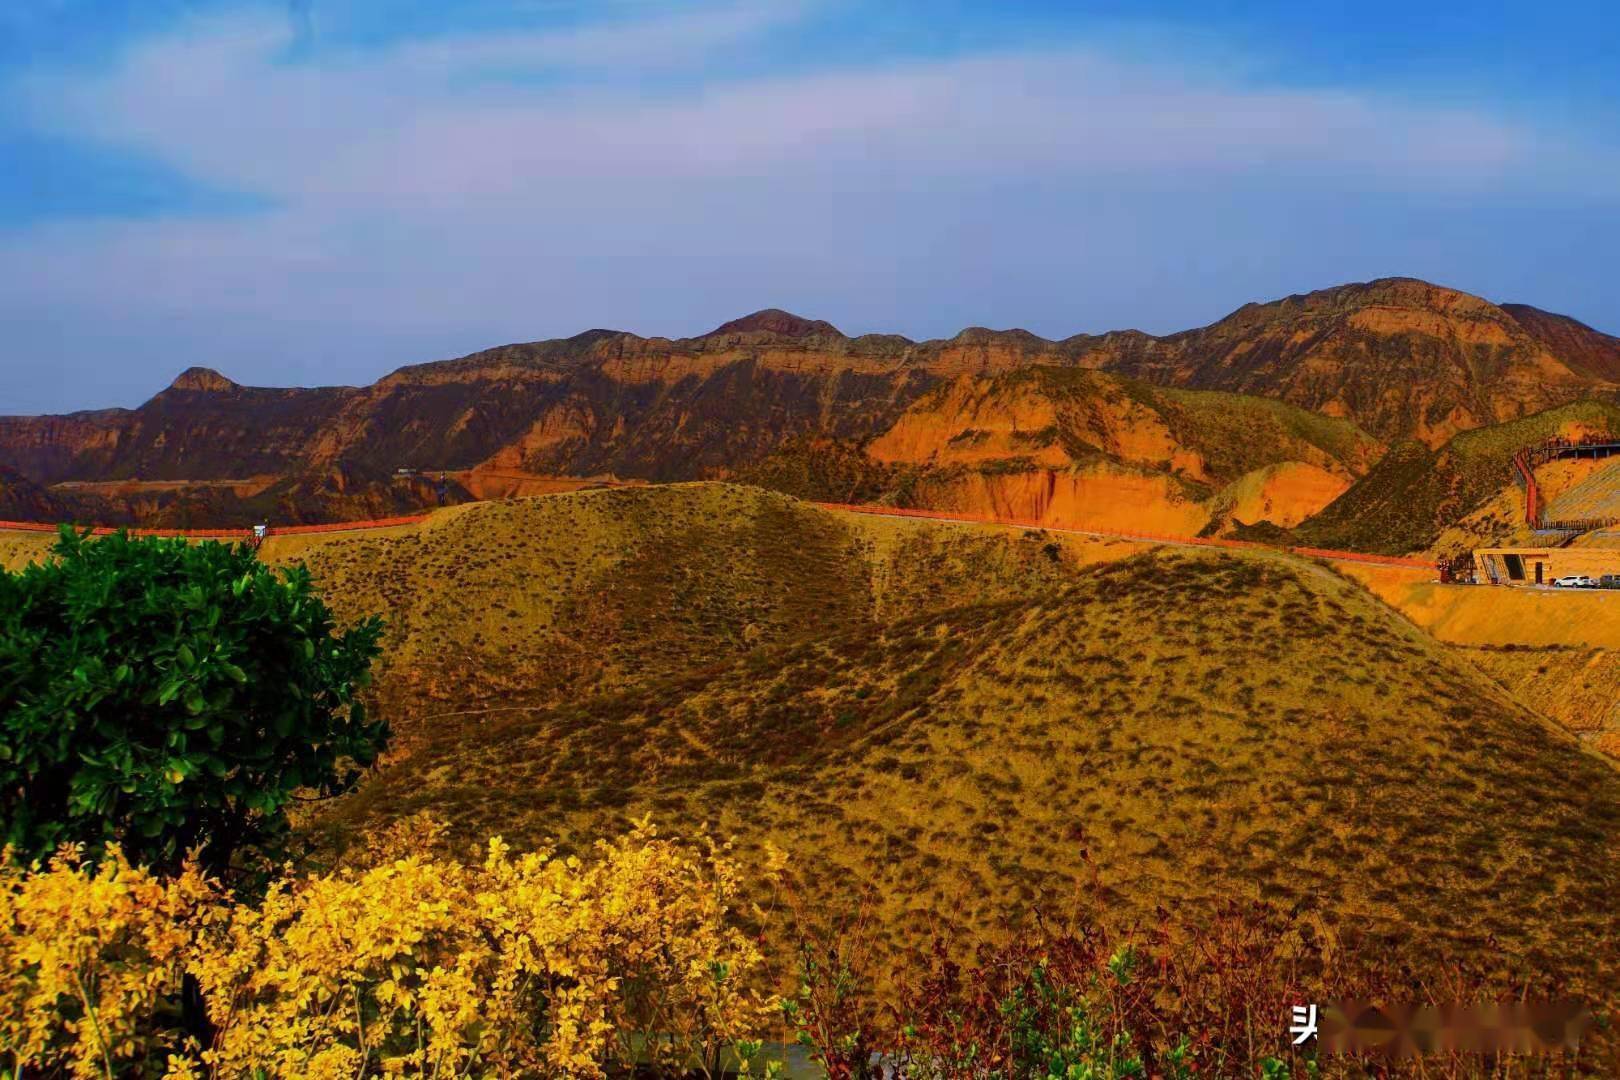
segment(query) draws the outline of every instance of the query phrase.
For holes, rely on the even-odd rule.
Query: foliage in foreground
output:
[[[746,867],[723,845],[683,846],[662,838],[646,823],[582,858],[513,853],[498,839],[475,864],[433,856],[441,827],[417,820],[380,838],[372,866],[282,882],[253,904],[233,899],[193,865],[168,878],[130,865],[117,848],[93,868],[67,854],[42,867],[0,861],[0,1077],[284,1078],[704,1076],[778,1074],[783,1066],[762,1040],[787,1028],[831,1080],[1111,1080],[1200,1077],[1607,1076],[1618,1062],[1609,1032],[1593,1032],[1578,1057],[1496,1061],[1456,1056],[1401,1063],[1326,1057],[1289,1047],[1283,1026],[1291,1005],[1315,999],[1296,942],[1281,941],[1259,912],[1234,906],[1193,927],[1168,917],[1151,932],[1120,936],[1078,910],[1052,923],[1037,918],[960,956],[960,942],[938,941],[931,960],[891,973],[894,995],[874,992],[883,957],[865,918],[816,933],[799,913],[798,988],[781,1000],[766,990],[780,972],[759,945],[781,877],[782,858]],[[1412,998],[1409,976],[1334,973],[1336,996],[1398,1001]],[[186,979],[197,982],[209,1023],[201,1037],[182,1022]],[[1443,1001],[1483,1001],[1477,987],[1456,981],[1431,988]]]
[[[172,1077],[588,1076],[639,1059],[671,1071],[718,1072],[723,1051],[761,1028],[776,1002],[757,988],[761,951],[733,917],[761,918],[750,899],[771,893],[781,860],[750,872],[712,842],[699,850],[664,841],[645,823],[583,859],[538,852],[516,855],[496,838],[481,865],[401,853],[372,867],[276,884],[259,904],[235,903],[193,865],[167,880],[132,866],[116,848],[94,869],[65,856],[34,870],[0,863],[0,1061],[14,1076],[56,1070],[78,1077],[139,1075]],[[212,1033],[205,1046],[181,1031],[179,999],[186,974],[200,984]],[[426,847],[421,836],[400,835],[387,845],[399,852]]]
[[[94,540],[64,528],[51,560],[0,576],[0,840],[28,857],[45,857],[63,843],[84,843],[93,857],[105,843],[117,842],[135,862],[175,869],[194,848],[210,871],[223,872],[244,848],[272,854],[286,824],[285,808],[297,790],[329,795],[350,787],[388,741],[386,724],[369,721],[354,693],[367,683],[383,626],[375,617],[337,634],[334,619],[302,568],[278,572],[262,564],[248,547],[118,535]]]
[[[1172,944],[1164,930],[1141,937],[1118,937],[1078,911],[1053,924],[1038,919],[976,948],[966,960],[953,955],[952,943],[936,938],[930,960],[900,974],[898,1002],[882,1005],[875,994],[868,916],[801,942],[800,983],[784,1007],[814,1059],[833,1080],[875,1080],[874,1056],[915,1080],[967,1077],[1006,1080],[1094,1080],[1153,1077],[1180,1080],[1196,1076],[1288,1076],[1292,1067],[1314,1075],[1315,1059],[1291,1053],[1274,1022],[1293,1001],[1305,1000],[1295,965],[1252,913],[1234,907],[1201,927],[1192,938]]]
[[[892,973],[899,990],[893,997],[875,991],[885,975],[869,913],[802,936],[799,986],[783,1005],[813,1059],[832,1080],[1188,1080],[1206,1077],[1268,1080],[1433,1078],[1604,1077],[1620,1075],[1620,1050],[1607,1020],[1585,1034],[1577,1054],[1496,1057],[1448,1051],[1413,1058],[1320,1053],[1315,1045],[1294,1046],[1287,1030],[1293,1007],[1325,998],[1434,1005],[1567,997],[1555,987],[1504,989],[1441,967],[1427,979],[1382,963],[1372,951],[1348,956],[1310,934],[1281,933],[1263,905],[1229,904],[1208,917],[1188,922],[1163,909],[1153,927],[1124,934],[1113,931],[1083,896],[1070,909],[1051,917],[1038,915],[964,950],[962,942],[936,938],[932,955]]]

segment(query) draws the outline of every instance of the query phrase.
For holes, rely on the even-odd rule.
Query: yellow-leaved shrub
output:
[[[197,931],[217,912],[218,892],[192,869],[169,881],[129,865],[121,851],[112,847],[96,868],[85,868],[74,852],[63,852],[42,869],[30,870],[15,865],[8,852],[0,856],[0,1070],[9,1065],[12,1076],[23,1076],[23,1068],[65,1068],[75,1077],[117,1075],[162,1054],[176,1025],[173,1005],[187,962],[193,959]]]
[[[114,857],[92,872],[67,859],[35,871],[6,866],[0,894],[0,951],[5,975],[31,989],[0,994],[0,1028],[16,1067],[71,1068],[77,1076],[108,1075],[165,1062],[170,1077],[595,1076],[613,1062],[715,1071],[724,1048],[759,1034],[776,1007],[757,977],[763,955],[738,921],[760,918],[755,895],[773,891],[781,859],[745,871],[722,845],[683,846],[664,839],[645,821],[621,839],[601,842],[585,859],[543,851],[515,854],[495,838],[481,863],[403,853],[372,867],[280,882],[257,904],[234,904],[191,872],[164,883]],[[172,1012],[182,971],[196,978],[213,1032],[206,1048],[182,1040]],[[74,993],[80,967],[86,968],[88,994]],[[117,916],[97,926],[96,910]]]

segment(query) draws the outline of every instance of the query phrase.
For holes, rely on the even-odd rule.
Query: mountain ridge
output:
[[[393,504],[382,488],[399,471],[505,470],[543,475],[667,481],[743,477],[783,454],[818,445],[859,470],[866,455],[924,396],[963,378],[987,378],[1032,368],[1094,370],[1169,389],[1220,392],[1270,400],[1354,424],[1386,447],[1411,438],[1436,449],[1457,434],[1592,397],[1620,397],[1620,340],[1569,318],[1521,305],[1505,306],[1413,278],[1383,278],[1246,304],[1210,325],[1160,337],[1129,329],[1050,340],[1023,329],[966,328],[951,337],[916,341],[897,334],[846,335],[831,323],[771,307],[726,322],[696,338],[647,337],[598,327],[567,338],[503,345],[459,357],[400,367],[369,385],[307,388],[244,387],[213,368],[192,367],[139,408],[0,419],[0,461],[41,486],[70,481],[182,482],[342,474],[376,489],[369,503]]]
[[[828,321],[808,318],[780,308],[765,308],[726,322],[703,334],[676,338],[598,327],[566,337],[502,344],[455,357],[403,365],[380,377],[371,387],[414,373],[533,358],[546,360],[621,357],[632,351],[667,350],[678,355],[732,349],[744,338],[747,344],[805,348],[844,345],[835,351],[847,356],[913,362],[930,360],[951,347],[1009,347],[1093,367],[1143,376],[1133,368],[1151,368],[1145,360],[1110,362],[1113,352],[1165,344],[1178,345],[1208,337],[1217,328],[1251,325],[1267,311],[1332,311],[1343,298],[1366,297],[1380,307],[1413,309],[1438,305],[1472,315],[1498,313],[1542,342],[1557,342],[1564,350],[1581,356],[1605,380],[1620,379],[1620,339],[1567,315],[1513,302],[1494,303],[1462,291],[1409,277],[1393,276],[1292,294],[1273,301],[1250,301],[1206,326],[1156,335],[1130,327],[1050,339],[1023,328],[994,329],[976,324],[947,337],[915,339],[896,333],[845,334]],[[211,366],[193,365],[179,374],[166,390],[209,391],[362,392],[369,388],[343,385],[268,387],[239,384]],[[54,417],[58,418],[103,417],[138,411],[141,407],[77,410],[61,414],[0,415],[0,421]],[[1354,311],[1354,305],[1340,305],[1337,310]],[[1418,298],[1432,301],[1428,305],[1412,302]]]

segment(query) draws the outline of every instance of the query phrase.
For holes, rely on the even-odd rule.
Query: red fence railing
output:
[[[269,537],[372,529],[414,525],[426,521],[429,515],[419,514],[360,521],[323,524],[272,527],[268,532]]]
[[[1513,454],[1512,462],[1520,485],[1525,490],[1525,521],[1533,529],[1539,529],[1541,525],[1541,510],[1538,484],[1534,474],[1530,451],[1522,449]]]
[[[1081,532],[1120,540],[1242,550],[1284,551],[1297,555],[1343,561],[1434,570],[1435,563],[1421,559],[1308,547],[1287,547],[1233,539],[1092,528],[1081,525],[1060,525],[1028,519],[1006,518],[965,512],[891,507],[869,504],[815,503],[824,508],[857,513],[1057,531]],[[429,515],[423,514],[325,524],[271,527],[266,538],[374,529],[421,524]],[[191,530],[127,528],[130,535],[216,539],[253,540],[253,529]],[[59,526],[33,522],[0,521],[0,530],[55,532]],[[121,530],[110,527],[94,527],[94,535],[108,535]]]
[[[121,531],[133,536],[173,538],[236,540],[252,540],[256,536],[253,528],[217,529],[178,529],[102,526],[91,526],[91,534],[99,536],[112,535]],[[426,520],[427,514],[323,524],[288,526],[273,526],[266,531],[266,538],[272,537],[346,531],[356,531],[418,524]],[[35,522],[0,521],[0,530],[56,533],[60,525]]]
[[[107,526],[91,526],[91,532],[97,536],[110,535],[123,531],[132,535],[177,538],[192,538],[243,539],[252,537],[252,529],[197,529],[193,530]],[[0,521],[0,530],[56,533],[60,526],[56,524],[34,522]]]

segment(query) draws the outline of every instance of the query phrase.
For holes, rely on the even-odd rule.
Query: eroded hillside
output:
[[[906,460],[963,450],[944,444],[926,447],[895,426],[922,397],[965,376],[988,380],[1037,367],[1106,370],[1172,388],[1229,391],[1348,421],[1386,444],[1412,438],[1432,451],[1460,433],[1614,390],[1620,355],[1614,339],[1561,316],[1483,299],[1411,279],[1385,279],[1246,306],[1208,327],[1160,338],[1131,330],[1048,340],[1025,331],[970,328],[949,339],[914,342],[894,334],[847,336],[829,324],[770,309],[694,337],[669,340],[596,329],[564,339],[503,346],[461,358],[401,368],[369,386],[309,390],[246,388],[209,369],[191,369],[142,407],[49,417],[0,417],[0,460],[40,485],[66,481],[235,481],[270,475],[288,487],[273,505],[282,521],[342,513],[353,507],[321,487],[339,474],[374,486],[371,501],[400,496],[386,481],[397,469],[514,471],[544,477],[605,477],[665,481],[742,477],[832,499],[880,489],[896,480],[866,449],[882,438]],[[1267,521],[1294,517],[1331,490],[1332,468],[1317,461],[1307,475],[1269,478]],[[1152,479],[1133,493],[1176,517],[1174,491]],[[188,514],[236,512],[194,494]],[[1165,457],[1204,456],[1206,449],[1177,443]],[[405,492],[429,506],[437,494]],[[1122,482],[1111,465],[1102,482]],[[1255,439],[1276,433],[1264,424]]]
[[[884,501],[1066,526],[1155,531],[1178,536],[1217,532],[1235,523],[1292,526],[1324,508],[1380,457],[1384,447],[1352,424],[1263,399],[1206,391],[1169,390],[1102,372],[1035,366],[996,376],[964,376],[923,396],[867,449],[870,457],[895,471]]]
[[[1575,321],[1518,305],[1499,306],[1475,296],[1411,278],[1388,278],[1248,305],[1211,326],[1161,339],[1127,339],[1091,362],[1160,383],[1224,390],[1276,398],[1313,411],[1350,418],[1385,440],[1413,439],[1435,448],[1460,432],[1524,416],[1575,400],[1601,388],[1612,388],[1620,356],[1615,340]]]

